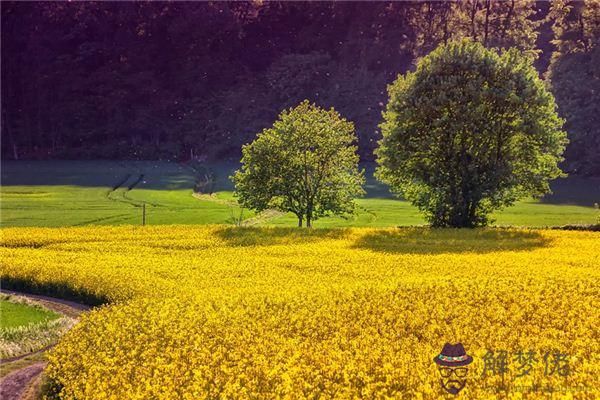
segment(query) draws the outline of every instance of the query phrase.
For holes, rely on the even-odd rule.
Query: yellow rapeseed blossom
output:
[[[129,227],[43,228],[3,228],[2,282],[30,290],[44,290],[108,303],[86,314],[49,355],[48,373],[62,399],[370,399],[439,398],[443,396],[434,359],[446,342],[462,342],[474,360],[461,398],[549,398],[548,392],[524,388],[554,388],[561,398],[598,399],[600,371],[598,313],[600,293],[600,234],[592,232],[517,230],[340,229],[328,230],[172,226]],[[538,359],[530,374],[517,378],[517,362],[511,361],[505,374],[483,375],[487,350],[535,351]],[[568,355],[569,374],[547,373],[542,357],[546,353]]]

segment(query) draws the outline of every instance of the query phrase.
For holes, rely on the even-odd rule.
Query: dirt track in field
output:
[[[40,361],[10,373],[0,380],[0,399],[5,400],[19,400],[31,382],[41,374],[47,364],[47,361]]]
[[[19,365],[15,370],[10,372],[0,379],[0,400],[20,400],[24,394],[33,382],[41,375],[48,362],[35,359],[28,363],[26,361],[25,366],[20,366],[20,362],[24,359],[33,355],[45,352],[54,345],[51,345],[32,353],[27,354],[7,359],[0,360],[1,369],[12,369],[13,366]],[[3,294],[15,295],[28,298],[37,302],[49,309],[72,318],[77,318],[81,313],[90,309],[90,307],[82,304],[46,296],[28,294],[6,290],[2,290]]]

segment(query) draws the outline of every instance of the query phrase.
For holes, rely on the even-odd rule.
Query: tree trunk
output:
[[[588,52],[588,42],[585,33],[585,27],[583,17],[583,10],[581,10],[579,14],[579,20],[578,18],[580,32],[582,43],[583,43],[585,52]]]
[[[475,0],[472,6],[470,19],[471,25],[471,36],[474,41],[476,40],[476,39],[475,18],[478,6],[478,0]]]
[[[298,227],[302,227],[303,225],[303,220],[302,216],[298,216]]]
[[[451,4],[450,6],[446,7],[443,14],[442,13],[443,23],[443,43],[447,45],[449,37],[448,20],[448,15],[451,9],[450,10]]]
[[[489,17],[491,4],[491,0],[486,0],[486,12],[485,17],[484,36],[484,40],[483,44],[486,48],[488,44],[489,24]]]
[[[309,228],[311,228],[312,224],[312,219],[313,205],[313,201],[312,196],[308,201],[306,213],[306,226]]]

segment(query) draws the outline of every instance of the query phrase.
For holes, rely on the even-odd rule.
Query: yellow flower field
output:
[[[438,371],[433,359],[447,342],[461,342],[475,361],[470,365],[466,386],[457,398],[548,398],[552,389],[556,398],[594,399],[600,396],[599,316],[600,302],[600,233],[587,232],[516,230],[341,229],[333,230],[262,229],[190,226],[53,228],[2,229],[2,285],[109,303],[90,312],[51,352],[48,373],[62,399],[333,399],[443,398]],[[504,373],[484,373],[487,350],[511,354]],[[530,349],[538,356],[528,375],[519,377],[519,364],[511,356]],[[564,374],[549,361],[558,353],[568,359],[568,373]]]

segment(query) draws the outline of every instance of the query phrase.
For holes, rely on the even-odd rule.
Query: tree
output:
[[[385,99],[385,89],[387,82],[383,74],[378,74],[365,68],[354,68],[338,65],[336,69],[332,71],[330,81],[325,88],[325,95],[321,96],[320,104],[333,107],[354,122],[358,139],[358,149],[361,160],[373,160],[373,152],[380,137],[377,126],[380,120],[382,110]]]
[[[538,34],[537,30],[540,24],[535,18],[537,8],[535,0],[527,0],[494,1],[490,0],[468,0],[455,3],[454,25],[451,29],[454,34],[453,39],[466,38],[480,42],[486,47],[496,47],[503,48],[516,47],[520,50],[535,54],[536,41]]]
[[[600,7],[600,2],[596,1],[576,2],[556,1],[552,3],[549,18],[552,22],[554,37],[553,43],[557,50],[553,52],[547,76],[552,92],[556,98],[560,115],[566,120],[565,128],[569,134],[570,142],[566,150],[567,165],[568,171],[583,174],[600,175]]]
[[[566,144],[566,135],[561,129],[562,121],[556,113],[553,97],[545,88],[533,66],[533,58],[524,56],[516,49],[500,52],[485,48],[479,43],[464,41],[442,45],[419,62],[416,70],[398,78],[389,88],[389,100],[381,127],[383,135],[377,153],[379,166],[376,175],[422,210],[433,226],[472,227],[487,224],[490,211],[512,204],[516,200],[525,196],[539,196],[549,192],[548,180],[563,175],[557,165]]]
[[[600,44],[593,44],[587,52],[581,51],[561,55],[552,59],[548,75],[552,91],[556,99],[560,114],[566,121],[565,126],[570,138],[570,143],[565,153],[569,161],[566,167],[568,171],[585,175],[600,175]]]
[[[269,90],[276,101],[284,108],[297,104],[303,99],[308,97],[319,99],[319,91],[322,92],[329,79],[329,72],[333,69],[331,65],[331,57],[327,54],[315,52],[307,54],[290,54],[282,57],[271,65],[265,76]]]
[[[353,123],[342,118],[334,109],[324,110],[305,100],[295,108],[282,112],[272,128],[264,129],[252,143],[243,146],[242,168],[231,177],[236,187],[236,196],[242,206],[259,211],[271,208],[295,214],[298,219],[298,226],[302,226],[304,219],[307,227],[311,227],[313,221],[328,214],[341,215],[353,212],[355,206],[353,198],[363,193],[361,186],[364,181],[363,172],[358,170],[358,157],[354,143],[356,139]]]

